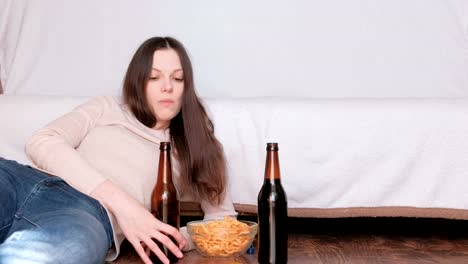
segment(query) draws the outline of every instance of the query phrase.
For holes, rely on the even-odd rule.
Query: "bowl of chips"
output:
[[[204,256],[213,257],[228,257],[237,256],[244,253],[248,249],[256,235],[258,226],[255,222],[239,220],[227,216],[222,220],[210,220],[192,221],[187,223],[187,230],[198,252]]]

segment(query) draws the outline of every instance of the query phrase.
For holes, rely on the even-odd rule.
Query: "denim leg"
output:
[[[87,263],[91,264],[104,263],[106,254],[109,247],[109,242],[107,238],[106,231],[101,223],[92,215],[83,211],[74,209],[66,209],[59,212],[53,212],[41,215],[41,220],[36,222],[29,222],[24,218],[14,224],[23,226],[18,231],[9,236],[7,240],[0,246],[0,263],[22,264],[25,263],[49,264],[64,263],[76,264]]]
[[[9,220],[5,242],[0,241],[0,263],[103,263],[107,252],[112,244],[112,228],[104,208],[94,199],[77,191],[71,187],[58,177],[54,177],[15,162],[0,159],[0,178],[4,178],[1,183],[11,182],[9,188],[15,188],[16,192],[7,192],[9,196],[16,196],[16,202],[11,202],[14,213],[13,220]],[[11,209],[3,211],[11,218]],[[0,216],[2,222],[4,216]]]
[[[16,191],[13,183],[8,172],[7,174],[3,168],[2,170],[2,164],[0,161],[0,199],[1,203],[0,210],[0,243],[4,239],[9,230],[9,226],[10,227],[13,220],[14,214],[16,211]]]
[[[37,183],[49,177],[48,176],[28,166],[22,165],[17,162],[0,158],[0,199],[1,203],[0,210],[0,244],[4,241],[14,218],[14,214],[24,201]]]

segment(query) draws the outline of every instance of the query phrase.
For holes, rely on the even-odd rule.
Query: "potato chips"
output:
[[[192,239],[198,248],[205,254],[209,256],[229,256],[245,249],[249,246],[255,234],[255,230],[247,224],[227,216],[222,220],[215,220],[204,223],[200,222],[192,225]]]

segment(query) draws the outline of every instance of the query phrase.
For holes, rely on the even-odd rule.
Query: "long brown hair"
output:
[[[157,121],[146,97],[146,85],[149,79],[152,65],[154,51],[162,49],[172,49],[177,52],[180,59],[183,71],[184,85],[183,100],[181,110],[170,122],[171,141],[175,149],[175,153],[181,168],[182,192],[189,189],[196,198],[206,200],[213,204],[220,204],[224,198],[226,182],[226,166],[222,146],[214,135],[214,127],[197,95],[195,90],[192,66],[188,55],[183,45],[175,39],[170,37],[155,37],[147,40],[140,46],[134,55],[128,67],[123,84],[123,99],[137,119],[147,127],[154,127]]]

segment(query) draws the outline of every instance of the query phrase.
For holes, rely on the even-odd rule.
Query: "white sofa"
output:
[[[461,219],[468,219],[468,113],[468,99],[299,99],[259,98],[255,99],[208,99],[204,101],[215,124],[215,133],[223,145],[228,163],[230,191],[237,210],[241,212],[256,212],[256,199],[263,180],[266,142],[279,142],[282,179],[288,198],[290,216],[317,217],[393,216],[438,217]],[[24,163],[30,163],[23,151],[24,142],[37,129],[88,99],[89,97],[0,95],[0,156]]]
[[[205,1],[142,1],[138,6],[130,1],[72,1],[62,5],[52,0],[32,1],[0,0],[0,79],[6,95],[0,95],[0,156],[28,163],[23,151],[24,142],[35,130],[94,95],[119,95],[126,67],[138,45],[147,37],[169,35],[180,39],[188,48],[195,71],[197,91],[205,100],[216,127],[216,134],[223,144],[228,162],[231,193],[237,209],[242,212],[255,212],[257,194],[263,180],[266,142],[279,142],[282,178],[289,200],[290,215],[320,217],[365,216],[420,216],[468,219],[468,98],[468,90],[468,0],[370,1],[366,0],[314,1],[253,1],[241,0],[230,3]]]

